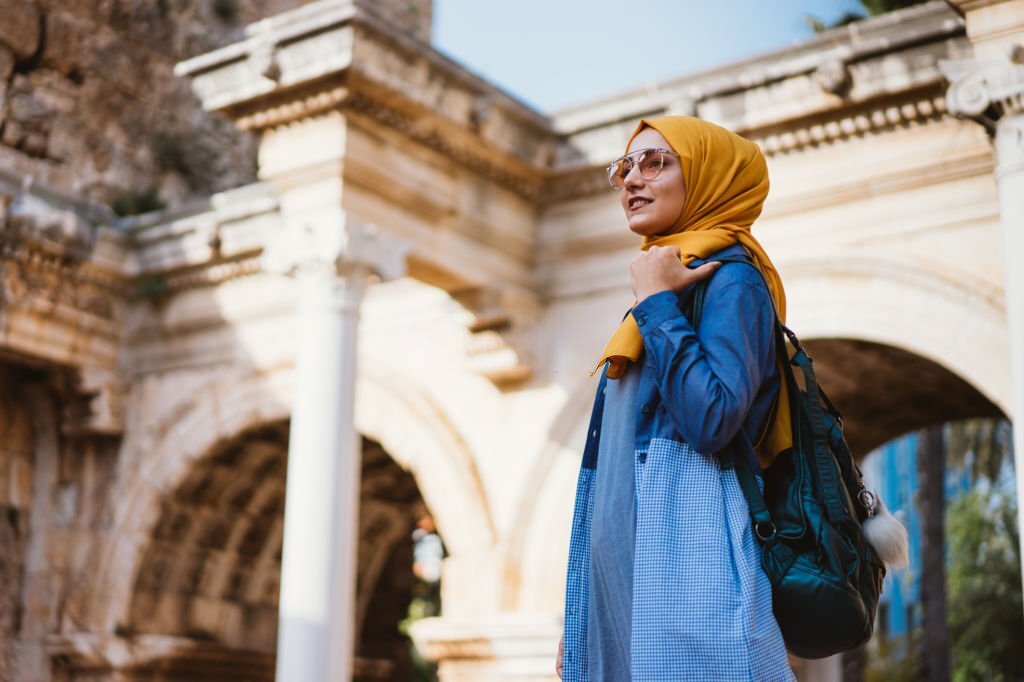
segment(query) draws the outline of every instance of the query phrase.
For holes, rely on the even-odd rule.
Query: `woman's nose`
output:
[[[639,169],[639,164],[633,164],[632,166],[623,179],[624,187],[635,187],[642,186],[645,181]]]

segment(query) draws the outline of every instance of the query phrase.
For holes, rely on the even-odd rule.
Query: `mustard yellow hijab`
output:
[[[678,155],[686,190],[683,210],[673,226],[660,235],[644,238],[640,248],[646,250],[653,246],[677,246],[684,265],[696,259],[703,259],[733,244],[741,244],[764,275],[780,318],[784,323],[786,310],[785,293],[780,277],[761,245],[751,232],[751,226],[760,214],[769,189],[766,160],[757,145],[721,127],[693,117],[672,116],[640,121],[628,142],[647,126],[660,133]],[[618,380],[625,372],[629,363],[637,361],[643,350],[643,339],[632,315],[628,315],[607,343],[598,366],[608,360],[607,377]],[[793,445],[786,386],[783,380],[778,399],[757,447],[762,466],[769,466],[778,453]]]

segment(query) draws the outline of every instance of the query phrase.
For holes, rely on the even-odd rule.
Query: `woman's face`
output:
[[[653,180],[643,178],[638,167],[634,165],[624,180],[624,187],[620,191],[620,202],[625,213],[630,231],[642,236],[656,236],[670,229],[682,213],[685,199],[685,188],[678,157],[665,153],[663,168]],[[672,149],[661,133],[651,128],[643,128],[630,143],[627,154],[646,149]]]

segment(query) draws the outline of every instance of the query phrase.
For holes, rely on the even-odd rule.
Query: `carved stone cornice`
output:
[[[55,376],[65,400],[61,428],[67,435],[116,435],[123,432],[125,387],[116,374],[122,312],[127,301],[128,279],[115,269],[116,257],[106,252],[112,235],[69,208],[56,203],[56,198],[26,182],[12,202],[2,202],[0,213],[0,350],[55,368]]]
[[[260,257],[264,234],[280,226],[279,201],[266,184],[258,183],[215,195],[207,201],[178,211],[126,220],[122,225],[132,255],[123,268],[130,281],[129,291],[135,299],[159,299],[182,290],[214,285],[261,272]]]
[[[396,105],[394,101],[384,97],[378,97],[366,91],[354,92],[346,104],[346,110],[365,116],[400,133],[422,145],[439,152],[497,184],[529,200],[538,199],[544,169],[533,167],[522,161],[500,158],[489,149],[463,134],[446,132],[444,123],[430,125],[428,112],[415,113]]]
[[[13,201],[0,215],[0,308],[9,318],[15,311],[50,316],[54,322],[60,320],[110,339],[115,338],[118,307],[126,298],[127,280],[116,269],[97,264],[95,254],[103,248],[99,234],[101,228],[87,223],[76,213],[53,206],[34,196],[24,194]]]
[[[201,266],[183,271],[173,272],[160,277],[162,283],[159,288],[168,295],[187,290],[213,286],[238,279],[259,274],[263,271],[260,254],[254,254],[249,256],[230,260],[208,263]]]
[[[759,144],[767,156],[792,152],[805,148],[885,131],[904,126],[941,120],[946,113],[946,101],[935,86],[922,91],[905,93],[900,98],[887,98],[857,106],[846,107],[804,119],[793,120],[786,124],[763,129],[739,130],[739,133]]]
[[[387,23],[376,13],[355,0],[314,3],[249,26],[246,40],[178,64],[176,74],[189,77],[205,109],[221,111],[232,117],[240,128],[254,130],[280,126],[331,110],[345,109],[370,117],[447,156],[528,199],[535,199],[539,183],[537,169],[545,168],[552,158],[556,136],[547,119],[432,49],[430,45]]]
[[[976,120],[992,130],[997,121],[1005,116],[1024,112],[1024,50],[1019,46],[1015,46],[1006,60],[950,60],[940,62],[940,68],[950,83],[946,96],[947,107],[951,114]]]

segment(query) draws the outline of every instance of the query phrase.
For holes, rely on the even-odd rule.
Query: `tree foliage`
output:
[[[994,485],[999,482],[1005,464],[1009,464],[1012,457],[1012,430],[1010,422],[1004,419],[968,419],[949,424],[947,431],[947,456],[949,467],[956,469],[968,468],[971,480],[977,481],[986,480]]]
[[[1024,680],[1024,659],[1019,650],[1024,637],[1020,567],[1020,546],[1016,522],[1015,491],[981,485],[952,504],[949,511],[947,532],[953,561],[948,576],[949,626],[953,647],[953,682],[967,682],[973,680],[1011,681]]]

